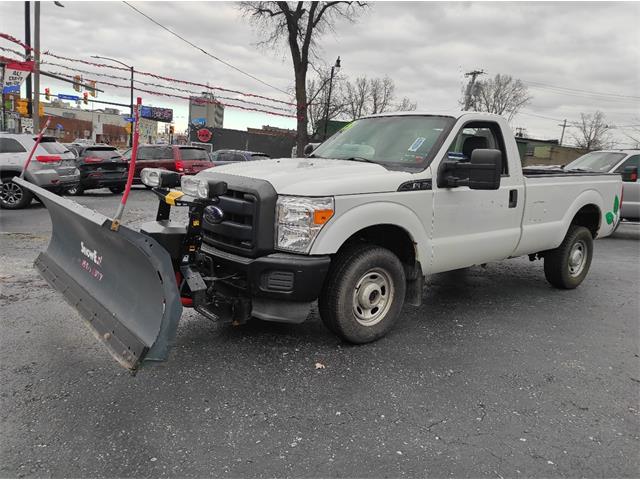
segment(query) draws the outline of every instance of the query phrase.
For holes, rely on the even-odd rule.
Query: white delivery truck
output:
[[[124,248],[94,212],[69,207],[53,196],[43,199],[55,218],[53,243],[35,264],[53,286],[71,285],[71,304],[79,297],[89,298],[91,306],[83,315],[123,365],[134,369],[142,360],[165,360],[183,306],[192,307],[210,319],[241,323],[252,317],[269,321],[302,323],[317,300],[321,319],[332,332],[350,343],[366,343],[380,338],[392,328],[404,304],[420,305],[426,275],[525,255],[543,260],[546,279],[556,288],[575,289],[586,277],[592,260],[594,239],[609,235],[620,216],[621,176],[601,173],[533,170],[523,175],[519,153],[506,119],[492,114],[458,112],[447,114],[409,112],[377,115],[355,120],[322,144],[307,158],[271,159],[217,167],[180,179],[174,172],[146,169],[141,178],[161,199],[156,220],[145,225],[139,233],[126,230],[143,252],[131,257],[128,272],[119,272],[114,263]],[[103,275],[101,282],[95,282],[95,273],[67,268],[80,256],[80,243],[101,257],[100,267],[82,258]],[[170,221],[170,207],[182,205],[191,209],[188,226]],[[155,278],[161,276],[156,288],[131,296],[123,293]],[[89,221],[100,224],[103,231],[90,235]],[[158,304],[156,316],[145,312],[145,305]],[[56,223],[66,231],[56,236]],[[145,280],[140,272],[150,270]],[[113,276],[113,286],[104,282]],[[182,191],[171,189],[181,183]]]

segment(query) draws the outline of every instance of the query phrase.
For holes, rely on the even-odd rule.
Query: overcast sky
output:
[[[513,127],[525,127],[530,137],[559,138],[562,127],[557,126],[560,120],[576,121],[582,112],[604,111],[609,122],[621,127],[615,133],[621,138],[626,125],[640,125],[640,3],[485,3],[374,2],[353,24],[342,22],[322,38],[319,65],[331,65],[339,54],[342,60],[342,73],[352,78],[363,75],[371,77],[389,75],[395,82],[398,97],[407,96],[417,102],[419,110],[432,111],[456,109],[467,70],[483,69],[489,74],[508,74],[527,82],[534,100],[511,122]],[[41,48],[61,55],[90,60],[90,56],[97,54],[116,58],[139,69],[173,77],[287,100],[287,96],[231,69],[181,41],[120,2],[64,2],[64,9],[48,1],[41,4]],[[255,46],[261,37],[233,3],[195,2],[135,2],[134,6],[215,55],[281,89],[292,90],[293,72],[287,48],[261,49]],[[224,127],[240,129],[272,125],[295,128],[295,120],[227,108]],[[24,39],[24,2],[1,2],[0,31]],[[187,102],[143,95],[144,104],[173,107],[178,129],[186,126]],[[128,103],[128,91],[102,85],[106,93],[98,98]],[[41,87],[50,87],[53,93],[73,93],[69,86],[44,78]],[[123,73],[86,67],[63,61],[66,65],[118,75]],[[554,87],[576,89],[560,94]],[[58,67],[48,66],[48,71],[67,71]],[[0,47],[14,46],[0,39]]]

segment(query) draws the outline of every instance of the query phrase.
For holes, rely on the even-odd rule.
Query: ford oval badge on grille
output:
[[[224,212],[219,207],[209,205],[204,210],[204,218],[207,223],[218,224],[222,222],[224,218]]]

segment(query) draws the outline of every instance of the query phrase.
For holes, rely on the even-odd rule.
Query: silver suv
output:
[[[59,193],[66,189],[77,186],[79,179],[79,172],[75,164],[75,155],[53,137],[43,137],[35,152],[25,176],[27,180],[43,188]],[[27,134],[15,134],[0,132],[0,208],[9,209],[17,209],[27,207],[33,198],[32,194],[12,181],[13,176],[19,176],[26,160],[35,143],[35,136]]]

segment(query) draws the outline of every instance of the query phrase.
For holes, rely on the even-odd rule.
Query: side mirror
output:
[[[313,144],[309,143],[304,148],[303,153],[305,157],[309,156],[315,149],[315,147]]]
[[[627,166],[629,167],[625,167],[625,168],[621,174],[623,183],[624,182],[636,182],[638,179],[638,167],[636,166]]]
[[[486,190],[495,190],[499,189],[500,185],[502,169],[502,154],[499,150],[491,149],[477,149],[472,152],[471,159],[471,167],[469,179],[469,186],[471,189]]]
[[[437,186],[440,188],[452,188],[462,186],[467,186],[472,189],[485,190],[497,190],[500,186],[502,167],[502,154],[499,150],[491,149],[476,149],[472,151],[470,162],[462,162],[449,160],[445,160],[440,164],[437,177]]]

